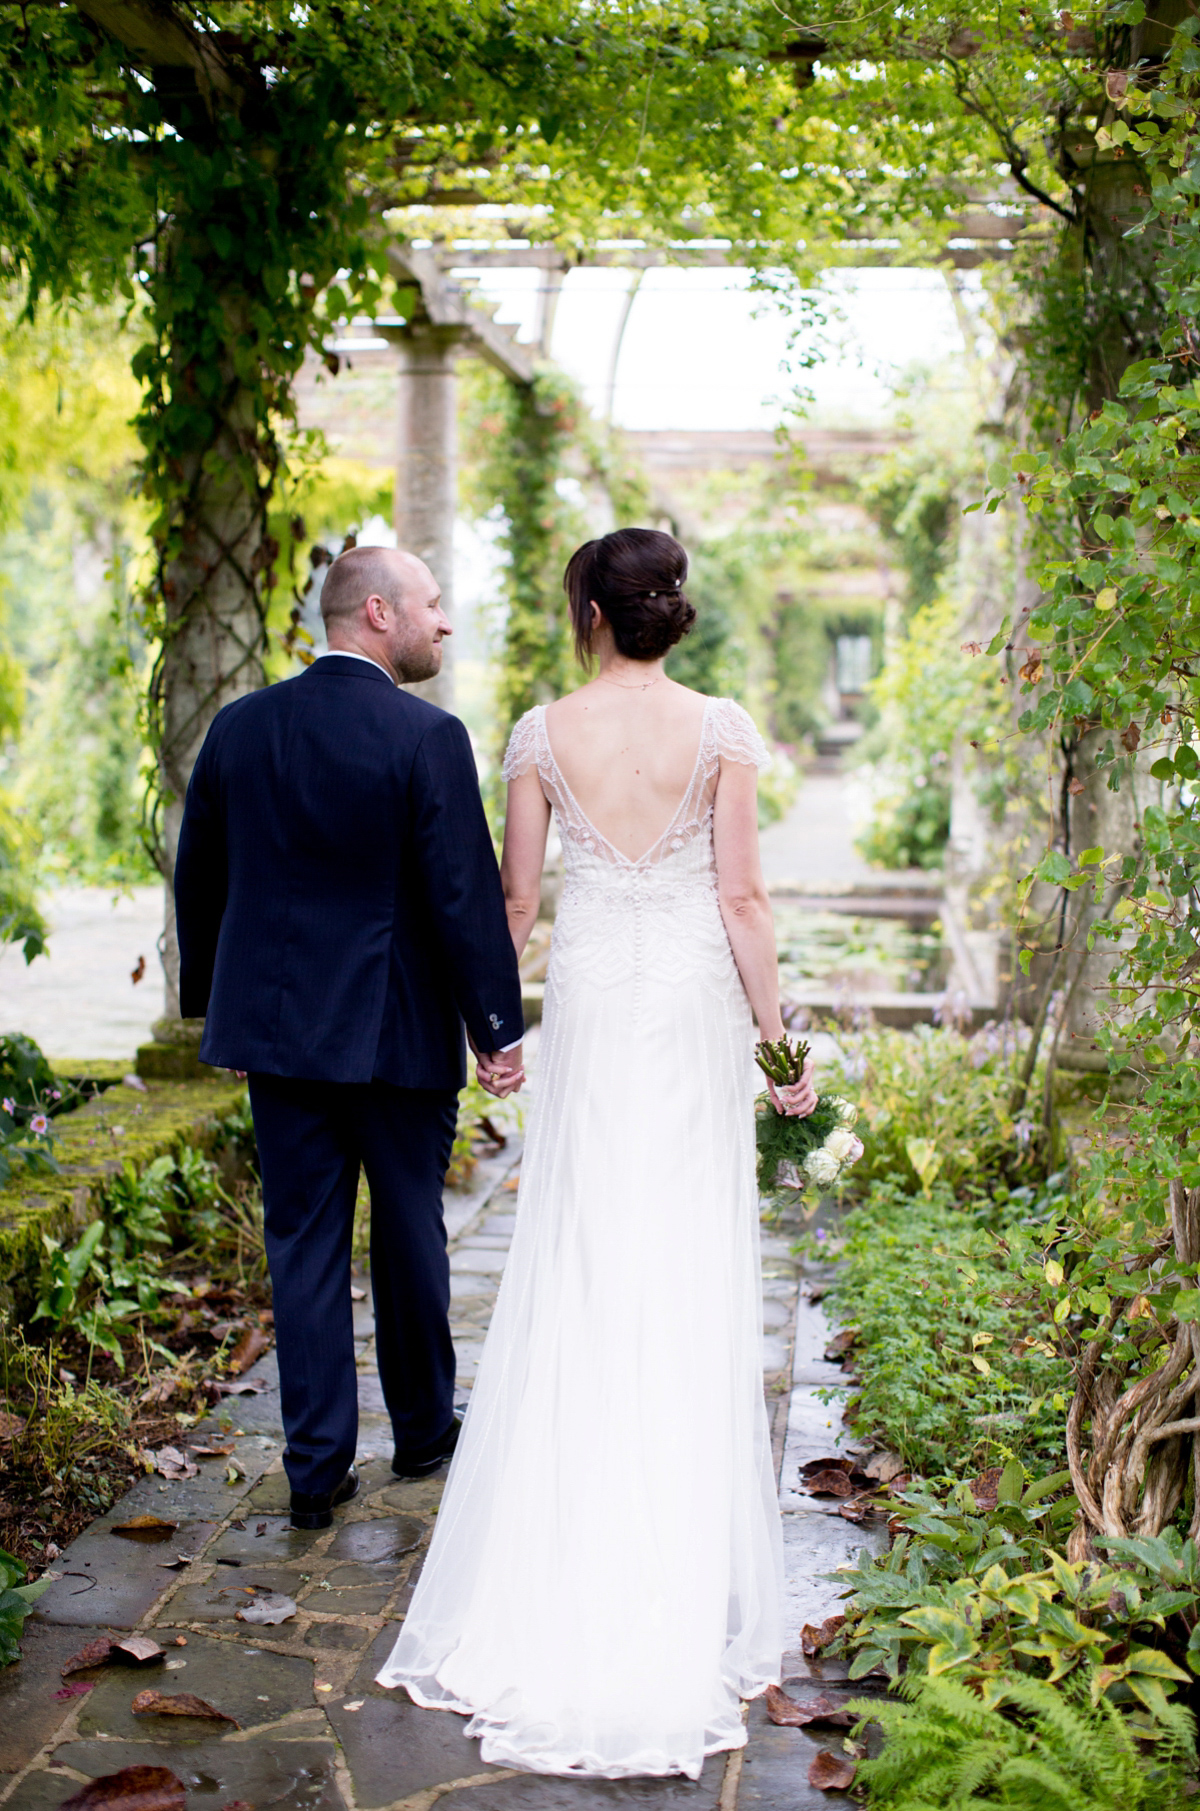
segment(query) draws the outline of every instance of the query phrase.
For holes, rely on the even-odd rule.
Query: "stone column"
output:
[[[394,518],[398,545],[425,561],[442,587],[442,607],[453,622],[453,535],[456,511],[456,348],[461,335],[459,330],[417,325],[396,337],[400,358],[398,393],[398,443]],[[452,640],[443,646],[443,667],[437,678],[412,688],[445,709],[453,703]]]

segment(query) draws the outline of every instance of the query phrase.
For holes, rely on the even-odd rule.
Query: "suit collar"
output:
[[[310,673],[321,674],[323,670],[344,676],[374,677],[396,689],[394,683],[386,671],[366,657],[358,657],[337,651],[331,651],[316,658],[306,670]]]

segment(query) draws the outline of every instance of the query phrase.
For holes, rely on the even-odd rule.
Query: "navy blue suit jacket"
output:
[[[214,1066],[313,1080],[360,1084],[377,1078],[401,1087],[457,1089],[465,1078],[463,1020],[480,1050],[496,1050],[523,1036],[520,983],[469,739],[459,719],[396,687],[380,667],[331,654],[297,675],[224,707],[211,725],[188,787],[174,879],[183,1016],[207,1018],[200,1057]]]

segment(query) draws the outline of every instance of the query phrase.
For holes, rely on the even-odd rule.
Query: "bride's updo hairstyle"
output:
[[[567,565],[564,582],[570,608],[577,656],[586,670],[592,664],[593,601],[612,630],[617,651],[626,658],[643,661],[658,660],[690,630],[697,614],[682,592],[689,565],[682,545],[670,535],[658,530],[631,528],[617,530],[578,547]]]

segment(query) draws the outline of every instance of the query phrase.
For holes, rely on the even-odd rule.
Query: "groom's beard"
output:
[[[392,653],[392,659],[402,683],[415,683],[438,676],[442,663],[442,648],[440,640],[429,646],[409,645]]]

